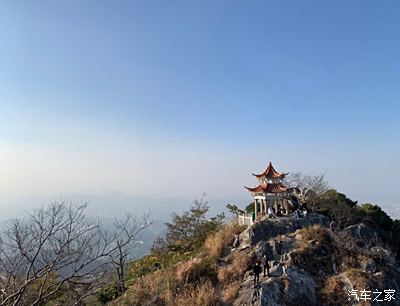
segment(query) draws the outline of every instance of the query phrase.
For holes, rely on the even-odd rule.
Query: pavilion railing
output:
[[[245,214],[239,214],[238,217],[238,221],[239,225],[251,226],[253,223],[253,218],[251,214],[243,213]]]

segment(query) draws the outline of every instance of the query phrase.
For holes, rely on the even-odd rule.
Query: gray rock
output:
[[[379,241],[379,236],[377,232],[372,228],[362,223],[358,224],[347,227],[342,231],[344,234],[353,238],[360,243],[362,244],[358,246],[369,248],[374,247]]]
[[[316,213],[310,213],[307,218],[300,218],[299,220],[295,220],[290,217],[282,217],[275,219],[270,219],[259,221],[250,227],[248,232],[250,243],[254,245],[259,241],[264,240],[268,240],[277,236],[295,232],[298,229],[306,227],[312,225],[317,224],[326,225],[330,222],[327,217]]]
[[[286,279],[287,279],[286,285],[284,289],[284,299],[286,304],[293,305],[298,303],[302,303],[303,305],[307,305],[311,306],[316,305],[316,287],[313,277],[303,270],[301,270],[294,266],[288,267]]]

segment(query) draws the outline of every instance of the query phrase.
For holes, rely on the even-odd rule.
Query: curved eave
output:
[[[261,186],[253,187],[248,187],[244,186],[244,189],[245,187],[248,191],[253,192],[259,192],[264,191],[262,187]]]
[[[280,173],[270,176],[272,175],[267,175],[263,173],[261,174],[256,174],[252,173],[252,175],[258,178],[265,178],[263,177],[272,178],[282,178],[286,177],[289,173],[289,172],[285,173]]]

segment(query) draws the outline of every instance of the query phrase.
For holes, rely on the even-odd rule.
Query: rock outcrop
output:
[[[384,247],[379,244],[379,235],[375,230],[364,224],[359,224],[348,227],[342,231],[333,233],[328,226],[329,222],[328,218],[322,215],[313,213],[306,219],[295,220],[287,217],[283,217],[276,219],[269,219],[258,222],[241,234],[241,247],[234,251],[241,252],[247,252],[257,259],[266,254],[270,267],[270,277],[260,277],[260,283],[258,287],[254,288],[252,270],[248,271],[243,280],[237,297],[233,305],[285,306],[298,305],[310,306],[325,305],[356,305],[354,301],[349,301],[348,290],[357,290],[392,289],[396,291],[395,298],[389,305],[396,305],[400,297],[400,267],[398,263]],[[372,301],[364,301],[364,305],[382,305]]]
[[[320,214],[312,213],[308,214],[307,218],[300,218],[297,220],[292,217],[282,217],[275,219],[267,219],[260,221],[256,223],[248,229],[249,233],[249,239],[250,244],[254,244],[262,240],[268,240],[279,235],[283,235],[294,232],[299,229],[316,224],[321,225],[328,225],[329,221],[327,217]]]
[[[343,236],[347,236],[347,238],[352,238],[361,246],[368,248],[374,247],[379,241],[379,236],[377,232],[372,228],[362,223],[354,225],[345,228],[343,231]]]

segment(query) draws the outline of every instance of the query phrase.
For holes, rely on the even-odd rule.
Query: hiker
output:
[[[308,213],[306,208],[304,208],[303,213],[304,216],[307,220]]]
[[[235,238],[233,244],[233,248],[237,248],[240,244],[240,240],[239,235],[235,234]]]
[[[254,284],[258,284],[259,282],[259,277],[262,270],[261,266],[260,266],[258,261],[257,260],[254,266],[253,265],[254,280]]]
[[[267,272],[268,277],[270,277],[269,270],[270,266],[269,268],[269,263],[266,255],[265,254],[262,258],[261,263],[263,271],[263,277],[267,276],[266,275],[266,270]]]
[[[268,210],[268,214],[269,218],[276,218],[275,212],[274,211],[272,207],[269,207]]]
[[[335,232],[336,226],[336,224],[334,220],[332,220],[330,224],[330,229],[333,231],[331,232]]]

